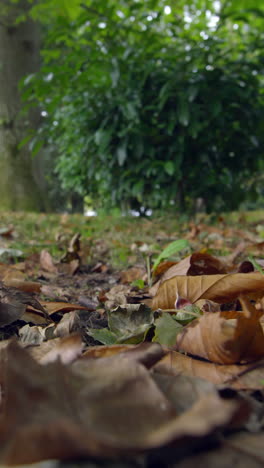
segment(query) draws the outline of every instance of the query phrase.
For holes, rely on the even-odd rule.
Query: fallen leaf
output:
[[[125,352],[139,346],[140,345],[120,344],[113,344],[115,345],[107,346],[94,346],[90,347],[82,354],[82,358],[100,358],[113,356],[122,352]]]
[[[30,351],[33,356],[42,364],[45,364],[53,362],[59,359],[64,364],[68,364],[72,362],[81,355],[83,347],[82,339],[79,334],[72,334],[72,335],[61,338],[54,339],[47,342],[49,345],[49,349],[47,352],[47,346],[45,346],[46,342],[37,348],[32,348]]]
[[[2,227],[0,229],[0,236],[3,237],[8,238],[12,238],[13,236],[14,230],[14,226],[10,225],[12,226],[8,226]]]
[[[105,295],[107,299],[105,303],[106,308],[110,310],[118,306],[122,306],[127,304],[127,296],[129,293],[131,289],[131,287],[126,285],[116,285],[111,288]]]
[[[63,460],[75,457],[113,457],[134,453],[164,446],[173,441],[187,447],[191,439],[199,440],[219,429],[228,427],[242,409],[240,401],[234,398],[223,398],[214,392],[209,392],[194,403],[190,409],[178,415],[173,404],[167,398],[152,378],[150,372],[140,363],[126,356],[92,360],[80,360],[68,367],[57,361],[46,365],[40,365],[31,358],[27,352],[13,342],[0,353],[1,360],[0,383],[3,389],[3,401],[0,419],[0,458],[2,465],[19,464],[54,458]]]
[[[108,323],[109,329],[91,329],[90,327],[87,333],[95,339],[107,345],[118,343],[126,343],[135,344],[143,341],[146,334],[154,322],[154,318],[152,310],[143,304],[128,304],[125,306],[120,306],[108,313]]]
[[[244,298],[240,298],[243,308],[243,312],[235,311],[231,311],[211,313],[206,313],[186,326],[177,336],[176,342],[177,349],[181,350],[190,354],[201,357],[213,362],[223,364],[233,364],[241,362],[250,362],[264,357],[264,334],[259,320],[262,314],[249,301]]]
[[[45,340],[45,330],[43,327],[35,326],[31,326],[27,324],[19,329],[19,333],[20,341],[23,345],[38,345],[41,343]]]
[[[62,337],[67,336],[71,333],[80,329],[81,325],[81,321],[78,312],[75,310],[64,314],[62,318],[58,324],[57,324],[55,329],[54,332],[54,337]]]
[[[64,302],[60,302],[50,301],[52,302],[44,301],[40,301],[41,305],[45,307],[45,309],[49,316],[51,316],[56,313],[61,312],[69,312],[75,310],[87,310],[87,308],[78,304],[73,304]]]
[[[241,390],[263,390],[264,370],[264,366],[257,368],[252,364],[236,365],[225,365],[212,363],[207,361],[203,361],[183,354],[176,351],[170,351],[162,360],[155,365],[154,369],[161,373],[166,373],[170,375],[183,375],[205,379],[217,385],[227,385],[230,387]]]
[[[152,309],[170,309],[175,308],[175,303],[178,297],[186,298],[193,303],[200,299],[209,299],[221,303],[229,302],[237,298],[242,294],[247,294],[248,297],[256,299],[263,296],[264,282],[264,275],[258,272],[246,273],[248,274],[239,273],[223,275],[180,276],[176,276],[165,281],[159,288],[152,302]]]
[[[146,272],[144,268],[140,267],[132,267],[125,271],[122,271],[120,275],[120,280],[121,284],[129,284],[139,279],[142,279]]]
[[[58,271],[66,275],[74,275],[77,271],[80,265],[80,260],[78,259],[73,259],[64,263],[60,263],[58,266]]]
[[[192,468],[194,467],[219,468],[234,466],[241,468],[263,468],[263,434],[239,434],[239,435],[221,439],[218,444],[213,446],[207,451],[202,451],[194,453],[187,452],[185,457],[178,461],[177,462],[177,468]]]
[[[170,346],[175,345],[176,341],[177,334],[181,332],[182,328],[182,325],[172,318],[172,316],[168,313],[163,313],[159,318],[155,320],[155,333],[152,341],[157,342],[163,345]]]
[[[56,274],[58,273],[58,269],[57,266],[55,266],[53,259],[50,253],[46,250],[42,250],[40,254],[40,260],[39,258],[40,266],[41,268],[48,272]]]
[[[29,305],[33,306],[37,310],[42,312],[46,314],[45,310],[39,302],[33,297],[27,293],[24,292],[12,287],[7,287],[0,283],[0,327],[5,326],[15,321],[20,319],[26,310],[27,306]]]
[[[18,249],[8,248],[0,248],[0,258],[1,256],[3,257],[5,256],[10,258],[11,257],[16,258],[24,256],[22,251]]]
[[[24,281],[23,277],[19,278],[16,274],[15,277],[8,277],[3,280],[4,285],[9,288],[15,288],[23,292],[28,293],[39,293],[41,290],[41,283],[30,281]]]

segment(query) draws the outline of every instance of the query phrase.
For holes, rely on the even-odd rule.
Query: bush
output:
[[[74,22],[62,17],[48,34],[45,54],[46,62],[40,75],[29,78],[25,97],[37,98],[48,115],[37,136],[36,142],[48,136],[48,144],[57,148],[56,171],[64,189],[73,190],[84,196],[90,194],[96,202],[125,208],[142,206],[156,208],[174,205],[182,211],[192,209],[194,199],[205,198],[208,211],[216,209],[235,209],[241,202],[249,197],[254,200],[257,196],[257,185],[247,183],[259,169],[263,154],[263,115],[264,105],[261,78],[263,66],[263,54],[260,44],[259,30],[250,25],[247,29],[243,27],[245,18],[235,19],[240,27],[234,31],[231,17],[219,14],[218,29],[207,26],[205,9],[202,13],[202,21],[193,13],[192,27],[186,28],[186,19],[164,14],[164,2],[139,2],[131,4],[127,1],[118,6],[109,1],[104,9],[100,2],[92,2],[93,8],[87,6]]]

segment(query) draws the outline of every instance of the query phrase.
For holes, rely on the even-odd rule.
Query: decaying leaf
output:
[[[163,345],[170,346],[174,346],[176,342],[176,338],[182,329],[182,325],[175,320],[173,318],[169,313],[163,313],[159,318],[155,320],[155,334],[152,342],[157,342]]]
[[[202,396],[187,410],[179,415],[174,406],[153,379],[149,371],[135,359],[117,356],[101,359],[76,361],[70,368],[57,361],[46,365],[40,365],[31,358],[27,352],[11,342],[1,353],[0,383],[3,389],[4,400],[0,417],[0,459],[2,464],[19,464],[54,458],[64,459],[86,456],[108,457],[131,453],[137,453],[147,449],[162,447],[172,442],[188,446],[190,440],[199,440],[220,428],[228,427],[237,415],[245,413],[244,406],[238,398],[222,398],[217,392],[209,392]]]
[[[177,276],[183,276],[187,275],[191,276],[204,275],[210,275],[223,273],[227,273],[227,269],[225,264],[221,263],[221,261],[215,257],[206,253],[197,252],[190,255],[171,267],[163,274],[158,283],[153,286],[150,291],[152,295],[155,295],[157,291],[161,284],[167,280]]]
[[[264,364],[263,359],[254,363],[239,365],[232,364],[228,365],[217,364],[185,355],[176,351],[169,351],[162,359],[161,361],[156,364],[154,368],[159,372],[171,375],[183,375],[205,379],[215,384],[220,385],[224,384],[239,390],[252,389],[263,389],[264,373]]]
[[[59,312],[64,313],[66,313],[75,310],[87,310],[87,308],[78,304],[75,304],[63,302],[50,301],[50,302],[45,301],[41,301],[42,306],[46,306],[45,307],[46,310],[50,317],[51,316]]]
[[[7,287],[0,283],[0,327],[5,326],[15,321],[20,319],[26,310],[27,306],[30,305],[34,307],[38,310],[46,314],[45,310],[39,302],[39,301],[27,293],[15,288],[11,287]]]
[[[141,267],[133,267],[121,272],[120,276],[121,284],[128,284],[132,283],[132,282],[143,278],[143,277],[146,273],[145,269]]]
[[[264,337],[263,330],[259,321],[262,312],[258,311],[248,300],[241,298],[240,300],[243,306],[243,312],[233,311],[210,313],[206,313],[185,327],[184,330],[177,335],[177,348],[192,355],[202,357],[212,362],[223,364],[233,364],[241,362],[250,362],[264,357]]]
[[[125,306],[120,306],[108,313],[108,323],[109,329],[89,329],[88,331],[89,335],[107,345],[119,343],[128,343],[135,344],[143,341],[146,334],[154,322],[154,318],[152,310],[143,304],[128,304]]]
[[[19,329],[19,335],[21,343],[25,345],[38,345],[44,341],[45,339],[45,330],[43,327],[37,326],[31,326],[27,324]]]
[[[35,358],[37,350],[38,361],[43,364],[46,364],[60,359],[62,363],[67,364],[71,363],[79,356],[80,356],[83,348],[82,337],[78,334],[74,334],[61,338],[56,338],[47,342],[49,345],[50,350],[45,349],[45,342],[40,347],[31,349],[31,353]]]
[[[57,325],[54,331],[54,337],[60,337],[67,336],[71,333],[80,329],[81,325],[81,321],[78,312],[75,310],[72,311],[64,314],[62,318],[58,324]]]
[[[256,299],[263,296],[264,282],[264,275],[257,272],[253,272],[245,274],[241,273],[222,275],[181,276],[176,276],[164,282],[159,288],[156,295],[153,299],[152,308],[170,309],[175,308],[175,303],[178,297],[186,298],[193,303],[200,299],[209,299],[221,303],[229,302],[238,298],[239,295],[244,294],[251,298]]]
[[[123,306],[127,304],[127,296],[129,293],[131,289],[131,287],[123,284],[124,285],[117,285],[112,287],[106,294],[106,298],[107,300],[105,302],[106,308],[110,310],[117,307],[118,306]]]
[[[58,269],[56,265],[55,265],[52,257],[50,253],[46,250],[42,250],[40,254],[40,266],[45,270],[51,273],[57,274],[58,273]]]

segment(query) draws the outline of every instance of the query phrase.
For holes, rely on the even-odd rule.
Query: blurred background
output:
[[[1,0],[0,17],[0,210],[5,211],[92,212],[115,211],[140,215],[170,211],[189,213],[262,208],[264,199],[264,94],[263,90],[264,48],[264,5],[258,0],[128,0],[42,0],[35,2],[24,0]]]

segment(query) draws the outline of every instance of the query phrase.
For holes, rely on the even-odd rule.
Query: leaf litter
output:
[[[110,240],[98,239],[84,243],[79,232],[75,233],[68,227],[68,242],[58,235],[63,249],[53,254],[46,243],[45,248],[15,264],[0,264],[0,379],[1,393],[0,416],[0,463],[5,466],[27,464],[54,459],[59,463],[81,458],[98,466],[151,466],[154,462],[161,466],[186,466],[196,463],[219,466],[219,456],[224,464],[228,464],[235,454],[241,465],[263,466],[263,438],[264,338],[263,333],[264,277],[262,270],[263,241],[250,225],[243,231],[225,225],[221,228],[199,223],[179,227],[176,239],[160,230],[156,238],[165,239],[164,249],[154,246],[155,232],[151,232],[152,242],[133,240],[126,268],[113,267],[109,259]],[[111,249],[122,248],[127,235],[114,241]],[[12,235],[7,237],[12,249],[16,224],[12,222]],[[62,227],[67,231],[68,218],[63,218]],[[256,252],[258,256],[258,269],[252,256]],[[142,254],[142,244],[149,246]],[[219,255],[219,245],[225,253]]]

